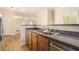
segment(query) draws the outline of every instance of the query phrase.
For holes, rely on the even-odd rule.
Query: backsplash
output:
[[[57,25],[59,26],[49,26],[50,30],[51,29],[57,30],[56,31],[61,33],[62,34],[68,35],[75,36],[79,37],[79,26],[61,26]],[[43,26],[39,25],[34,26],[37,27],[34,29],[39,28],[43,28]],[[47,25],[46,27],[48,27]]]
[[[56,31],[66,35],[70,35],[79,37],[79,26],[48,26],[52,29],[58,30]]]
[[[79,37],[79,26],[61,26],[63,25],[59,26],[60,25],[56,26],[53,25],[48,27],[51,29],[55,29],[56,31],[66,35],[70,35]],[[44,27],[40,26],[38,27],[42,28]],[[47,27],[47,26],[46,25],[46,27]]]
[[[49,26],[50,29],[54,29],[67,31],[78,32],[79,32],[79,26]]]

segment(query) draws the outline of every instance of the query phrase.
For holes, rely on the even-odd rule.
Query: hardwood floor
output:
[[[3,49],[1,50],[6,51],[29,51],[28,47],[26,46],[28,45],[25,45],[21,46],[20,41],[20,36],[19,35],[15,35],[13,36],[9,36],[3,37],[3,43],[2,41]]]
[[[0,51],[2,51],[2,41],[0,41]]]

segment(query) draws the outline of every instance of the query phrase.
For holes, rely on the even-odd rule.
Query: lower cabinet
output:
[[[33,51],[37,51],[37,34],[36,33],[32,33],[32,49]]]
[[[49,39],[47,37],[40,35],[38,35],[38,50],[41,51],[49,51]]]
[[[33,32],[27,32],[29,33],[28,36],[29,40],[28,41],[28,45],[30,49],[30,50],[35,51],[49,51],[49,46],[50,48],[49,43],[49,42],[48,38],[38,34]]]
[[[53,41],[49,41],[51,40],[47,37],[34,32],[28,32],[28,48],[29,46],[30,50],[35,51],[64,51],[63,47],[62,49],[63,46],[60,44],[58,43],[60,42]],[[61,45],[62,47],[60,47]],[[67,48],[66,47],[66,49],[67,49]],[[69,47],[69,49],[70,49],[70,48]]]
[[[27,36],[28,34],[28,46],[31,51],[32,47],[32,32],[28,32]]]
[[[55,45],[51,43],[50,44],[50,51],[64,51],[64,49],[59,47],[60,46]]]
[[[32,44],[32,51],[37,51],[37,43],[33,41]]]
[[[38,44],[38,50],[41,51],[49,51],[49,46],[48,46],[43,43],[39,41]]]

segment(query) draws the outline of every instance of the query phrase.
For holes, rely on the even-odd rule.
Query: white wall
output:
[[[59,7],[61,8],[56,8],[55,11],[55,24],[63,24],[64,23],[64,19],[63,18],[64,14],[69,13],[67,12],[74,11],[75,13],[79,13],[79,9],[77,8],[70,8],[64,7],[66,8]],[[79,23],[79,19],[75,20],[78,22],[76,23]]]
[[[36,22],[37,20],[37,25],[47,25],[47,19],[48,21],[47,16],[48,16],[47,13],[47,9],[45,9],[40,11],[35,15],[37,15],[37,19]]]
[[[62,17],[63,13],[61,8],[56,8],[55,11],[55,24],[63,24],[63,18]]]
[[[54,17],[55,19],[54,13],[55,15],[54,9],[48,9],[48,13],[47,11],[48,15],[48,25],[54,24],[54,20],[55,22]]]
[[[49,25],[54,23],[54,10],[48,8],[44,8],[46,9],[41,10],[36,14],[37,18],[36,21],[37,19],[37,25]]]
[[[2,16],[3,14],[2,19],[3,17],[3,23],[4,31],[4,35],[13,35],[15,33],[16,29],[15,30],[16,26],[16,25],[14,17],[15,13],[13,12],[7,11],[3,11]]]

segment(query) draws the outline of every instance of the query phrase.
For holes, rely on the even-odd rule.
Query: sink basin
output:
[[[37,32],[47,35],[59,35],[61,33],[57,33],[46,31],[42,31],[41,30],[37,31]]]
[[[41,32],[44,34],[48,35],[52,35],[54,33],[46,32]]]
[[[44,31],[40,31],[40,33],[47,35],[51,35],[55,33],[54,32]]]

